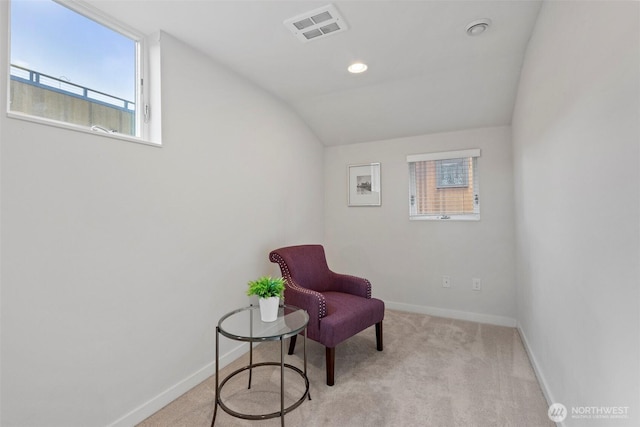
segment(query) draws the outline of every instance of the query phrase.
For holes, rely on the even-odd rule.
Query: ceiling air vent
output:
[[[323,38],[329,35],[344,31],[349,29],[345,21],[333,5],[328,5],[297,16],[284,21],[284,25],[302,42],[306,42]]]

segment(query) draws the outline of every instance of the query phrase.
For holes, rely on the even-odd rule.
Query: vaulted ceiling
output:
[[[338,145],[454,130],[510,124],[523,58],[540,6],[540,1],[514,0],[371,1],[361,0],[327,2],[301,1],[130,0],[126,1],[90,0],[92,5],[147,35],[161,29],[187,43],[278,97],[296,111],[325,145]],[[299,40],[283,25],[284,20],[333,3],[348,25],[348,30],[304,43]],[[491,19],[491,27],[481,35],[469,36],[466,32],[466,24],[482,18]],[[356,61],[365,62],[369,68],[365,73],[354,75],[347,71],[347,66]]]

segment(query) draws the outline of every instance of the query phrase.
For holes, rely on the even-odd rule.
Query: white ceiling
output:
[[[350,30],[303,44],[282,24],[284,20],[330,3],[313,1],[127,0],[89,0],[93,5],[145,34],[163,30],[201,51],[280,98],[294,109],[325,145],[338,145],[462,129],[510,124],[523,57],[540,5],[540,1],[431,0],[403,1],[369,1],[357,0],[333,2],[348,24]],[[470,21],[489,17],[493,24],[485,34],[474,37],[466,36],[465,27]],[[345,68],[354,61],[366,62],[370,69],[362,75],[350,75]]]

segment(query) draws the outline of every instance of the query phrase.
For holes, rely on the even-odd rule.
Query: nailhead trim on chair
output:
[[[319,307],[318,314],[319,320],[326,316],[326,302],[325,298],[321,293],[299,286],[292,278],[290,272],[286,263],[280,255],[276,253],[272,253],[270,256],[270,261],[275,262],[279,265],[282,273],[287,285],[296,291],[315,296],[318,300]],[[371,287],[369,283],[369,289],[368,293],[371,293],[370,289]]]

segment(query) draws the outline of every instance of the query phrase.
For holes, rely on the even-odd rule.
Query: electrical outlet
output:
[[[450,288],[450,277],[448,276],[442,276],[442,287],[445,288]]]
[[[481,283],[481,279],[479,278],[473,278],[472,281],[472,289],[476,291],[481,291],[482,286]]]

